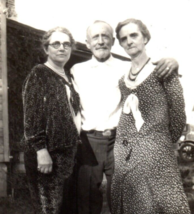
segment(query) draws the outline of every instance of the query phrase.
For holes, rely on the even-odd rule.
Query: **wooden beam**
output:
[[[2,145],[0,145],[0,153],[1,155],[4,151],[4,146]]]
[[[7,166],[5,164],[1,163],[0,164],[0,197],[6,197],[7,195]],[[1,160],[1,156],[0,154],[0,158]]]
[[[0,154],[0,166],[3,161],[4,163],[4,155],[2,154]],[[1,171],[1,167],[0,169]]]
[[[2,108],[3,116],[2,114],[3,124],[3,135],[4,153],[4,160],[5,162],[9,162],[9,139],[8,120],[8,97],[7,74],[7,52],[6,33],[6,20],[7,22],[6,13],[6,1],[4,0],[0,0],[2,10],[0,11],[1,21],[1,32],[0,45],[1,51],[0,49],[1,55],[1,61],[2,67],[1,65],[2,73]]]

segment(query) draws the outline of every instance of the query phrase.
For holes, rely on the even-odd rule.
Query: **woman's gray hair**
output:
[[[43,36],[41,41],[43,49],[46,49],[46,51],[50,40],[51,35],[55,32],[60,32],[65,34],[69,36],[72,48],[76,47],[75,46],[75,41],[72,35],[68,29],[63,27],[57,27],[53,28],[49,30],[46,32],[45,33]]]
[[[120,43],[120,40],[119,33],[122,27],[130,23],[132,23],[136,24],[139,28],[141,32],[145,39],[146,38],[147,38],[147,42],[146,44],[148,43],[151,38],[150,32],[149,31],[144,23],[140,20],[134,19],[135,18],[132,18],[128,19],[122,22],[119,22],[117,26],[115,32],[116,30],[116,36]]]

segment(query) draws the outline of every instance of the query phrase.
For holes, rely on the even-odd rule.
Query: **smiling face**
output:
[[[112,47],[114,43],[113,33],[110,26],[108,24],[101,22],[97,22],[99,23],[94,23],[88,30],[87,35],[87,39],[86,44],[96,58],[97,60],[102,62],[107,60],[110,56],[110,52]]]
[[[128,23],[130,24],[125,25],[120,29],[119,36],[119,40],[120,44],[131,58],[133,58],[139,55],[143,52],[145,51],[145,45],[148,43],[147,38],[144,37],[139,28],[137,24],[132,23]]]
[[[49,44],[45,50],[45,51],[48,56],[48,61],[52,60],[51,61],[55,64],[58,65],[62,65],[64,66],[69,59],[71,54],[72,49],[71,46],[69,47],[64,48],[62,44],[61,44],[59,48],[56,49],[51,45],[56,42],[65,43],[71,43],[70,39],[68,35],[64,33],[56,31],[57,32],[53,32],[49,40]]]

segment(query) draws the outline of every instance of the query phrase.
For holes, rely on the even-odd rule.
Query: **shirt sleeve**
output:
[[[44,103],[46,98],[44,95],[44,86],[42,81],[40,77],[36,72],[32,71],[24,83],[23,87],[23,91],[22,95],[23,99],[24,117],[24,134],[25,140],[30,148],[34,148],[36,152],[37,151],[43,148],[46,148],[46,126]]]
[[[172,138],[173,143],[176,143],[180,137],[186,123],[185,104],[183,94],[183,89],[178,78],[178,74],[174,72],[174,73],[163,82],[164,87],[167,97],[169,110],[170,124],[170,130]]]

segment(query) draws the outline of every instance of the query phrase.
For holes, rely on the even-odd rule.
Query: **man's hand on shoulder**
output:
[[[159,78],[164,80],[165,79],[170,76],[173,72],[178,72],[179,65],[177,61],[173,58],[163,58],[160,60],[152,63],[157,66],[155,68],[154,70]]]

